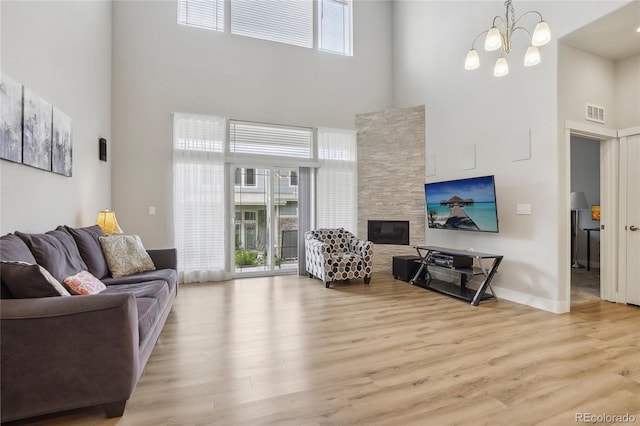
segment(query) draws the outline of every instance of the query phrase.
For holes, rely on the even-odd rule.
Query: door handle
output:
[[[632,231],[636,231],[640,229],[640,228],[637,227],[633,225],[631,225],[629,229]]]

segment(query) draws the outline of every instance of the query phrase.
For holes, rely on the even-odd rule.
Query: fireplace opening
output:
[[[368,220],[368,240],[376,244],[407,245],[409,245],[409,221],[395,220]]]

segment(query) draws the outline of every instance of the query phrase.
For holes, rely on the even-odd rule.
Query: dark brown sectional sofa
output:
[[[17,278],[4,273],[0,275],[2,295],[0,310],[1,351],[0,356],[1,404],[0,409],[2,422],[88,406],[102,405],[108,417],[121,416],[158,338],[177,294],[176,249],[148,250],[156,269],[114,279],[111,275],[99,242],[102,231],[97,225],[84,228],[59,227],[44,234],[24,234],[18,232],[0,237],[0,261],[18,261],[41,265],[60,282],[67,276],[86,269],[105,284],[107,289],[97,294],[88,295],[41,297],[37,293],[25,298],[15,298],[10,289],[24,289],[28,294],[30,281],[6,283]]]

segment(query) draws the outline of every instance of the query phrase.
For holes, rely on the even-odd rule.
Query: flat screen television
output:
[[[430,183],[425,183],[426,211],[429,228],[438,229],[447,229],[498,233],[498,220],[494,176],[478,177]]]

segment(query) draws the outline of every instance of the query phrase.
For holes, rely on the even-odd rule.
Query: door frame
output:
[[[275,170],[281,168],[293,169],[298,170],[300,166],[286,165],[277,165],[282,162],[256,161],[247,158],[247,160],[228,162],[229,170],[227,171],[229,178],[229,186],[226,209],[231,219],[227,227],[227,231],[230,235],[228,247],[228,266],[232,278],[241,278],[298,274],[298,268],[291,268],[281,269],[275,267],[274,244],[278,236],[274,234],[275,227],[275,220],[273,208],[274,196],[274,187],[273,182]],[[235,225],[234,215],[236,206],[235,203],[235,169],[239,167],[243,169],[257,169],[268,171],[268,186],[266,206],[266,230],[268,243],[266,249],[267,264],[264,270],[237,272],[235,262]],[[260,218],[256,218],[258,223]]]
[[[603,220],[601,224],[605,231],[601,233],[601,242],[600,251],[601,255],[600,296],[602,300],[618,301],[618,232],[606,232],[610,230],[617,230],[619,182],[618,176],[619,164],[619,154],[618,131],[609,128],[573,121],[565,121],[565,144],[564,148],[565,162],[564,185],[560,185],[562,192],[559,197],[563,201],[564,211],[561,230],[562,235],[568,235],[571,229],[570,203],[571,181],[571,135],[600,140],[600,202]],[[565,312],[570,311],[571,301],[571,270],[570,266],[571,250],[571,238],[564,238],[564,261],[559,264],[566,266],[560,273],[565,278],[561,282],[560,294],[564,294]]]
[[[618,261],[619,278],[618,281],[618,301],[622,303],[627,303],[627,260],[626,251],[628,234],[626,230],[627,219],[626,215],[627,209],[626,197],[622,197],[622,194],[626,194],[627,190],[627,181],[628,165],[625,161],[620,163],[619,184],[619,213],[618,228],[619,239],[618,254],[619,252]],[[626,152],[628,145],[628,137],[640,135],[640,126],[624,129],[618,131],[620,143],[620,157],[626,157]]]

